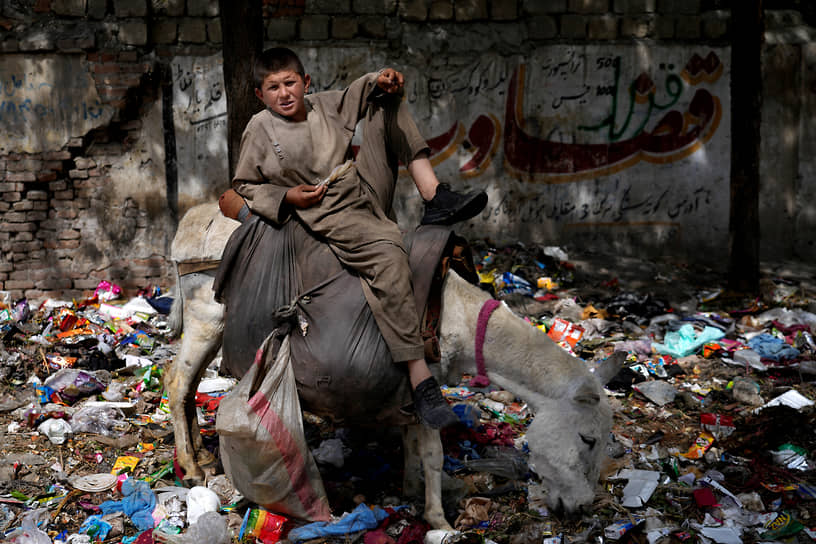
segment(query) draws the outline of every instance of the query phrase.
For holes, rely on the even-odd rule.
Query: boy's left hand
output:
[[[402,73],[397,71],[392,68],[385,68],[378,77],[377,84],[382,90],[390,94],[398,93],[403,89],[404,83],[404,77]]]

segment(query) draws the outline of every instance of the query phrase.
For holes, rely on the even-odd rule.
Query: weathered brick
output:
[[[56,180],[58,176],[57,172],[51,171],[44,171],[36,173],[36,180],[39,182],[50,182]]]
[[[487,0],[457,0],[455,3],[455,17],[456,21],[465,21],[482,20],[488,18]]]
[[[294,18],[280,17],[278,18],[271,18],[267,21],[266,30],[266,37],[271,41],[287,42],[297,38],[297,20]]]
[[[587,35],[589,39],[596,40],[611,40],[616,38],[618,34],[618,20],[616,16],[612,15],[605,15],[601,16],[594,16],[589,18]]]
[[[64,165],[63,161],[48,160],[44,162],[43,166],[43,170],[51,170],[57,172],[62,172],[64,169]]]
[[[43,159],[47,161],[59,161],[66,160],[71,158],[70,152],[63,150],[59,151],[55,151],[49,152],[43,154]]]
[[[83,36],[67,39],[59,39],[56,43],[57,48],[62,52],[83,52],[81,51],[95,48],[96,44],[95,38],[92,34],[88,36]]]
[[[19,41],[15,38],[12,37],[3,39],[0,43],[0,52],[8,53],[12,53],[20,51]]]
[[[620,34],[622,37],[645,38],[654,34],[655,21],[654,17],[650,15],[643,15],[641,16],[626,16],[621,19],[621,27]]]
[[[104,18],[106,14],[107,6],[107,0],[87,0],[87,13],[89,18],[98,20]]]
[[[395,13],[397,1],[395,0],[352,0],[352,11],[359,14],[374,15],[386,15]]]
[[[34,238],[33,233],[29,232],[21,232],[15,234],[14,239],[15,242],[31,241],[35,239]]]
[[[155,21],[152,34],[154,42],[158,44],[168,44],[175,43],[178,35],[178,25],[177,21],[170,19],[160,19]]]
[[[14,191],[16,192],[8,192],[2,193],[2,198],[4,202],[14,202],[18,201],[22,199],[22,193]]]
[[[528,34],[531,39],[551,39],[558,36],[558,32],[557,23],[554,17],[543,15],[533,16],[528,18],[527,25]]]
[[[179,41],[185,43],[202,43],[206,42],[206,21],[202,19],[198,19],[184,18],[179,25]]]
[[[580,39],[586,38],[587,32],[587,19],[583,15],[569,14],[560,15],[560,35],[565,38]]]
[[[521,10],[523,14],[532,15],[539,15],[557,13],[563,13],[567,11],[567,0],[522,0]]]
[[[82,157],[77,157],[74,161],[75,165],[77,169],[88,169],[97,166],[96,160]]]
[[[100,280],[93,278],[77,278],[73,280],[73,286],[78,289],[87,290],[94,290],[98,285]]]
[[[49,183],[48,187],[50,191],[56,191],[63,190],[67,189],[68,186],[66,181],[65,180],[61,180],[59,181],[53,181]]]
[[[25,213],[26,221],[39,221],[47,219],[47,213],[44,211],[30,211]]]
[[[325,40],[329,38],[329,26],[330,20],[329,16],[323,15],[310,15],[302,18],[300,24],[300,38],[306,40]]]
[[[6,169],[10,172],[36,171],[42,169],[43,162],[39,159],[27,158],[17,160],[7,160]]]
[[[492,20],[512,20],[516,19],[518,15],[517,8],[517,4],[516,0],[492,0],[490,7],[490,15]]]
[[[74,219],[78,217],[77,211],[73,210],[68,210],[64,209],[60,210],[52,211],[52,216],[63,219]]]
[[[399,3],[398,10],[398,14],[401,19],[414,22],[421,22],[427,20],[428,16],[428,12],[430,5],[430,0],[404,0]]]
[[[113,0],[114,12],[118,18],[131,17],[143,17],[148,14],[146,0]]]
[[[74,196],[74,190],[67,190],[65,191],[57,191],[53,193],[53,198],[56,200],[71,200]]]
[[[653,13],[656,9],[656,0],[614,0],[614,12],[622,14]]]
[[[8,172],[6,175],[6,181],[11,182],[32,182],[36,181],[36,175],[32,172]]]
[[[127,45],[142,46],[147,43],[147,24],[141,21],[127,21],[119,24],[119,31],[118,38],[121,43]]]
[[[0,182],[0,192],[20,191],[24,190],[24,184],[19,182]]]
[[[222,33],[221,24],[219,19],[215,18],[210,20],[206,24],[206,29],[208,40],[213,43],[222,43]]]
[[[151,0],[153,11],[154,13],[163,14],[171,16],[180,16],[184,15],[185,0]]]
[[[26,222],[25,213],[19,212],[9,212],[3,215],[3,219],[4,221],[12,223]]]
[[[386,38],[386,27],[384,18],[380,17],[363,17],[360,21],[359,31],[362,36],[377,39],[382,39]]]
[[[15,290],[32,289],[36,286],[32,280],[6,280],[4,283],[4,288],[11,291]]]
[[[351,5],[351,0],[306,0],[305,7],[306,13],[313,14],[343,13],[346,14],[352,10]]]
[[[95,198],[98,194],[98,188],[83,188],[75,190],[75,197],[80,198]]]
[[[40,52],[47,51],[51,51],[56,48],[55,37],[54,35],[46,30],[35,30],[29,32],[27,35],[18,37],[18,46],[21,51],[36,51]]]
[[[86,179],[90,176],[87,170],[73,169],[68,172],[69,177],[73,179]]]
[[[357,19],[352,17],[337,16],[332,18],[331,25],[331,35],[333,39],[348,39],[352,38],[356,35],[358,27]]]
[[[661,13],[667,14],[668,13],[676,13],[695,14],[700,12],[700,0],[658,0],[657,10]]]
[[[454,15],[454,12],[452,0],[432,0],[429,12],[429,20],[436,21],[447,21],[452,19]]]
[[[12,205],[12,209],[16,211],[24,211],[33,210],[34,202],[27,200],[24,200],[16,202]]]
[[[41,289],[46,290],[67,289],[73,287],[73,281],[69,278],[50,278],[43,280],[36,283],[36,286]]]
[[[701,18],[698,16],[684,16],[683,15],[675,17],[675,37],[681,39],[698,39],[701,35]]]
[[[57,233],[57,238],[61,240],[66,240],[79,239],[81,236],[80,232],[74,229],[65,229]]]
[[[728,30],[728,16],[726,11],[714,11],[703,14],[702,25],[703,37],[717,39],[727,36]],[[678,30],[678,37],[680,37]]]
[[[187,0],[187,15],[195,17],[217,17],[219,14],[219,5],[218,0]]]
[[[12,264],[4,261],[0,259],[0,272],[2,272],[6,273],[10,272],[14,269]]]
[[[41,241],[33,241],[29,242],[14,242],[10,244],[11,251],[15,252],[26,253],[37,250],[41,249],[43,245]]]
[[[48,202],[46,201],[36,201],[32,202],[32,209],[35,210],[47,210],[49,206]]]
[[[11,204],[7,202],[3,201],[0,201],[0,212],[4,212],[10,209],[11,209]]]
[[[609,11],[609,0],[568,0],[568,11],[576,13],[586,14],[599,13],[605,13]]]

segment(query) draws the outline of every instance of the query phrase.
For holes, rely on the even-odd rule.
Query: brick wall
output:
[[[101,102],[116,109],[110,124],[71,139],[63,149],[38,153],[0,153],[0,290],[11,291],[14,298],[79,297],[91,291],[102,278],[114,281],[131,291],[151,283],[169,287],[174,282],[167,254],[172,231],[163,239],[134,248],[127,242],[145,237],[158,218],[172,217],[167,201],[148,204],[110,192],[110,168],[124,159],[145,135],[141,121],[144,111],[159,99],[161,85],[167,82],[166,61],[175,55],[209,55],[219,51],[222,33],[216,0],[31,0],[3,3],[0,15],[0,60],[7,55],[83,55]],[[391,50],[405,48],[405,38],[414,30],[468,28],[513,33],[513,42],[527,48],[556,43],[656,41],[726,43],[730,3],[722,0],[265,0],[263,10],[267,42],[309,45],[360,44]],[[460,50],[476,49],[483,45],[472,40],[459,43]],[[105,230],[113,215],[117,228]]]

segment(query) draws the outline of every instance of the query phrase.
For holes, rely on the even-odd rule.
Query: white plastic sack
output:
[[[308,521],[329,521],[331,514],[320,474],[305,440],[301,409],[290,359],[289,337],[285,337],[279,346],[274,333],[267,337],[256,354],[254,363],[233,390],[221,399],[215,425],[220,437],[221,458],[227,475],[236,488],[249,500],[271,511]]]

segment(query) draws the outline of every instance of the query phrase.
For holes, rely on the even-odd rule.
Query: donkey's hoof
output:
[[[438,530],[442,530],[454,532],[454,529],[448,522],[445,518],[443,512],[425,512],[424,519],[430,524],[432,528]]]
[[[197,462],[200,467],[205,467],[215,462],[216,458],[211,452],[203,448],[196,452],[196,458]]]

